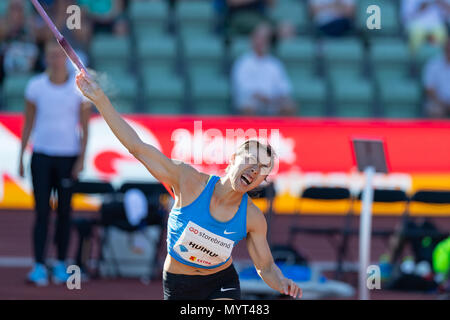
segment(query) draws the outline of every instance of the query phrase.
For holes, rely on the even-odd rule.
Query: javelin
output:
[[[75,65],[79,71],[84,71],[88,75],[87,71],[83,64],[71,46],[59,31],[47,14],[43,8],[37,0],[30,0],[36,9],[39,14],[46,23],[54,35],[57,41],[67,56]]]

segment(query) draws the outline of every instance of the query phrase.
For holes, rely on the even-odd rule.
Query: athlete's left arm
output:
[[[286,278],[278,267],[274,262],[266,237],[267,233],[267,223],[263,214],[255,205],[249,203],[248,211],[248,222],[247,245],[248,251],[251,258],[259,275],[267,285],[283,294],[289,295],[295,298],[297,297],[301,298],[302,291],[293,280]]]

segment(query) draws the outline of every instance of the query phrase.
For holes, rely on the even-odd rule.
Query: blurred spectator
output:
[[[402,0],[402,16],[405,27],[408,34],[411,49],[415,51],[426,41],[439,45],[443,44],[447,36],[447,30],[445,22],[446,0]]]
[[[30,136],[33,130],[33,152],[31,160],[31,174],[36,215],[33,231],[33,247],[35,263],[32,270],[27,277],[29,281],[38,285],[46,285],[48,281],[47,270],[45,266],[45,258],[50,209],[50,196],[53,189],[57,190],[57,218],[54,242],[57,246],[57,262],[53,267],[53,281],[64,284],[68,277],[66,270],[65,261],[70,238],[70,222],[72,187],[83,167],[85,153],[88,135],[88,123],[90,112],[90,105],[78,90],[75,84],[75,76],[68,73],[65,54],[56,41],[53,40],[46,45],[45,50],[47,65],[46,72],[33,77],[29,82],[25,91],[26,104],[24,116],[25,121],[22,133],[22,139],[19,160],[19,175],[23,178],[25,173],[23,158]]]
[[[129,31],[128,24],[125,18],[124,12],[125,4],[124,0],[78,0],[79,5],[87,12],[89,17],[93,24],[93,29],[94,33],[112,33],[118,36],[123,36],[127,35]]]
[[[425,86],[427,99],[426,104],[426,112],[429,117],[441,117],[450,116],[450,39],[448,39],[444,47],[444,54],[432,58],[427,64],[425,68],[423,81]]]
[[[436,235],[441,233],[437,226],[428,218],[416,218],[406,217],[396,228],[395,232],[391,236],[389,240],[389,250],[388,254],[384,255],[383,260],[380,264],[382,282],[385,281],[384,287],[389,290],[416,291],[434,291],[445,285],[444,281],[447,277],[449,256],[448,257],[449,241],[441,241],[445,236],[445,232],[440,236]],[[409,245],[412,256],[407,256],[402,259],[403,252],[407,245]]]
[[[415,263],[418,263],[422,261],[427,261],[431,266],[432,260],[432,256],[433,250],[439,241],[433,238],[428,246],[424,246],[423,239],[429,237],[434,233],[440,232],[435,224],[429,218],[414,218],[408,217],[396,226],[395,231],[389,239],[389,251],[387,255],[387,261],[394,266],[399,264],[401,257],[406,246],[409,245],[414,256]],[[423,236],[418,237],[411,234],[423,232]]]
[[[343,36],[352,30],[355,11],[355,0],[309,0],[309,6],[315,24],[318,30],[322,35],[336,37]]]
[[[438,243],[435,248],[433,252],[433,268],[437,276],[437,281],[443,285],[443,289],[450,292],[450,237],[447,238]]]
[[[241,113],[249,115],[254,114],[275,115],[290,115],[295,114],[296,109],[293,102],[290,97],[291,85],[281,62],[276,58],[268,54],[269,48],[269,41],[271,34],[270,27],[264,23],[254,29],[251,37],[252,47],[252,52],[245,54],[236,61],[233,67],[232,74],[232,83],[235,106]]]
[[[34,41],[34,36],[32,27],[30,23],[30,19],[27,19],[24,4],[22,0],[11,0],[9,3],[6,16],[1,19],[0,24],[0,58],[2,71],[0,74],[28,73],[34,69],[38,54],[38,49]]]

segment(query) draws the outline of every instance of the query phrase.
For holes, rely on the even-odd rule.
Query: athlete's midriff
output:
[[[221,265],[216,268],[206,269],[202,268],[198,268],[186,265],[180,262],[175,259],[169,254],[167,254],[164,265],[164,271],[175,274],[194,275],[208,275],[216,273],[225,269],[229,267],[232,263],[232,257],[225,263]]]

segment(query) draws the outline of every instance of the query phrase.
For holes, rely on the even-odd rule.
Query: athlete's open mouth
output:
[[[245,181],[243,182],[246,183],[248,185],[250,185],[252,182],[253,181],[252,178],[247,175],[245,175],[245,174],[241,176],[241,180]]]

